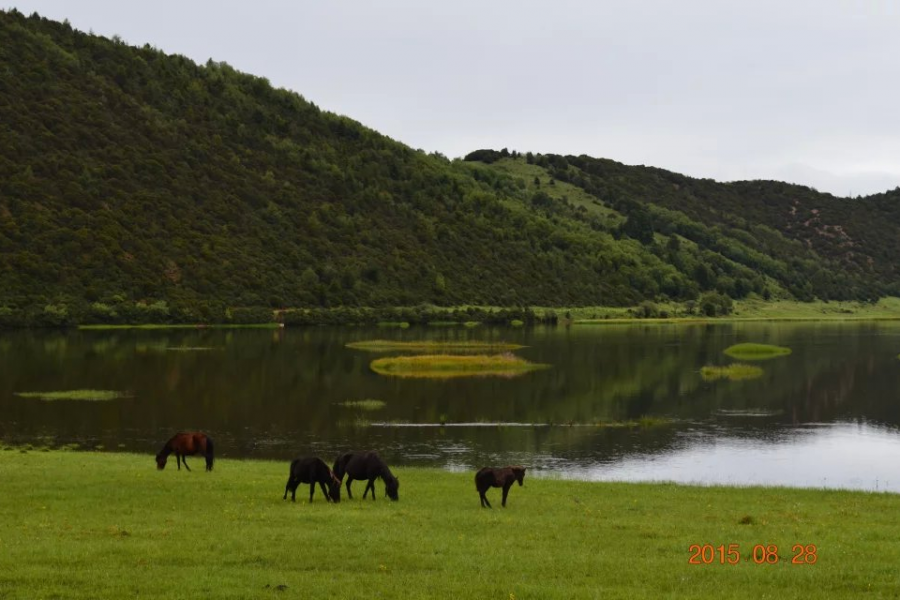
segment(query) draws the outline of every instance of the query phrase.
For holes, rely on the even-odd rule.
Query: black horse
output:
[[[204,454],[206,461],[206,471],[212,471],[214,462],[214,447],[213,440],[203,433],[199,432],[180,432],[170,438],[156,456],[157,467],[160,471],[165,468],[168,455],[175,452],[179,471],[183,462],[186,470],[191,471],[186,460],[186,455]]]
[[[495,468],[487,467],[483,468],[476,473],[475,478],[476,487],[480,497],[482,507],[492,508],[486,497],[486,491],[492,487],[502,487],[502,506],[505,507],[508,493],[511,486],[517,481],[522,487],[526,469],[521,466],[509,466],[504,468]]]
[[[323,460],[317,457],[296,458],[292,461],[283,499],[287,498],[288,491],[291,491],[292,501],[295,501],[296,489],[300,483],[310,483],[310,503],[312,502],[316,483],[319,484],[327,501],[340,502],[341,482]]]
[[[375,498],[374,482],[379,476],[385,482],[386,495],[394,501],[398,500],[399,479],[393,475],[387,465],[376,452],[348,452],[338,457],[333,466],[334,473],[338,480],[343,481],[344,474],[348,475],[346,485],[348,497],[352,500],[351,483],[354,479],[369,480],[364,492],[364,500],[371,489],[373,501]]]

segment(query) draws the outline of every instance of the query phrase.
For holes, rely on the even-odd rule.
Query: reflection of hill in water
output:
[[[0,435],[29,442],[44,435],[64,441],[81,440],[148,452],[173,429],[204,428],[222,439],[223,452],[241,455],[288,457],[311,449],[327,453],[350,447],[378,447],[397,457],[453,456],[453,449],[472,457],[540,455],[552,459],[602,462],[629,454],[664,453],[678,447],[703,422],[737,435],[773,440],[803,423],[861,419],[900,425],[900,404],[894,401],[900,378],[900,364],[896,359],[900,325],[882,324],[834,324],[612,325],[533,330],[457,329],[395,331],[328,328],[275,330],[136,330],[105,332],[17,332],[0,335]],[[380,377],[367,369],[373,355],[345,348],[346,342],[387,336],[407,340],[421,338],[512,342],[526,345],[516,355],[554,367],[513,380],[399,381]],[[362,426],[367,417],[338,405],[365,397],[386,402],[378,420],[414,422],[510,421],[557,424],[620,421],[652,414],[677,419],[676,425],[639,429],[564,427],[378,431]],[[766,362],[762,378],[741,382],[703,382],[698,370],[704,365],[730,363],[721,350],[743,340],[791,347],[792,355]],[[46,405],[14,397],[12,392],[77,388],[129,389],[135,398],[96,406]],[[178,348],[216,348],[216,352],[170,352]]]

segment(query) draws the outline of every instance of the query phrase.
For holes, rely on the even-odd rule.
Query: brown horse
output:
[[[371,489],[372,499],[375,500],[375,493],[374,482],[380,476],[384,482],[386,494],[393,502],[398,500],[399,479],[393,475],[387,465],[376,452],[348,452],[338,457],[333,467],[333,471],[338,480],[342,481],[345,474],[348,478],[346,483],[348,498],[352,499],[351,483],[354,479],[369,480],[363,494],[364,500]]]
[[[156,456],[157,467],[160,471],[165,468],[168,455],[174,452],[176,456],[179,471],[183,460],[186,470],[191,470],[186,461],[186,455],[204,454],[206,461],[206,471],[212,471],[214,461],[214,449],[213,440],[203,433],[199,432],[179,432],[165,443],[163,448]]]
[[[287,499],[287,492],[291,491],[292,501],[295,501],[296,489],[300,483],[310,483],[310,503],[312,502],[316,483],[319,483],[326,501],[340,503],[341,483],[324,461],[317,457],[307,457],[305,458],[298,458],[292,461],[283,499]]]
[[[486,491],[492,487],[502,487],[502,506],[505,507],[508,493],[511,486],[517,481],[522,487],[526,469],[521,466],[508,466],[504,468],[495,468],[487,467],[483,468],[476,473],[475,478],[476,487],[480,497],[482,507],[492,508],[486,497]]]

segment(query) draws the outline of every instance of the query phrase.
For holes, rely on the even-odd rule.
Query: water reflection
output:
[[[484,464],[521,462],[540,472],[580,478],[665,479],[711,483],[758,483],[875,488],[875,481],[900,481],[891,473],[877,471],[894,457],[896,430],[900,424],[900,360],[900,323],[581,326],[527,329],[413,329],[319,328],[276,330],[175,330],[0,333],[0,437],[12,442],[97,445],[153,454],[176,429],[199,429],[211,432],[224,456],[286,458],[311,451],[328,457],[351,448],[377,448],[394,463],[470,469]],[[387,337],[399,341],[504,342],[525,345],[514,354],[553,367],[511,379],[412,380],[382,377],[369,368],[374,356],[392,356],[347,348],[346,343]],[[763,373],[755,379],[704,381],[700,368],[732,363],[722,350],[740,341],[790,346],[792,354],[758,364]],[[131,397],[100,403],[59,401],[50,403],[16,396],[17,392],[56,391],[78,389],[126,390]],[[586,425],[638,419],[645,415],[669,418],[671,425],[630,428],[591,427]],[[392,423],[474,423],[471,427],[371,427],[369,420]],[[346,406],[365,399],[385,403],[375,414]],[[525,423],[530,427],[492,426],[486,423]]]
[[[896,431],[863,424],[839,423],[790,429],[777,436],[748,437],[719,431],[705,435],[685,435],[667,452],[660,454],[640,454],[622,457],[612,463],[567,471],[567,475],[591,480],[644,481],[670,481],[695,484],[746,485],[770,485],[900,492],[900,441]]]

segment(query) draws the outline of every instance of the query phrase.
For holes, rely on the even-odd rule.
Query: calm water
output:
[[[580,326],[525,330],[436,328],[401,330],[338,328],[266,330],[172,330],[89,332],[0,332],[0,438],[15,443],[70,443],[148,453],[148,462],[173,431],[197,428],[212,433],[221,456],[287,458],[314,452],[328,459],[345,449],[379,449],[391,463],[469,469],[486,464],[524,463],[540,474],[599,480],[670,480],[701,483],[766,484],[900,491],[900,323],[864,324],[773,324]],[[514,378],[474,378],[439,381],[387,378],[369,371],[369,361],[383,355],[345,348],[346,342],[379,338],[504,340],[528,345],[516,354],[554,367]],[[738,382],[702,380],[701,366],[729,364],[722,349],[744,340],[790,346],[792,355],[756,363],[765,370],[761,379]],[[16,392],[98,389],[127,391],[130,397],[106,402],[48,401],[18,397]],[[598,427],[590,424],[638,418],[647,415],[670,418],[671,424],[642,428]],[[381,411],[367,412],[340,406],[346,400],[377,399],[387,403]]]

